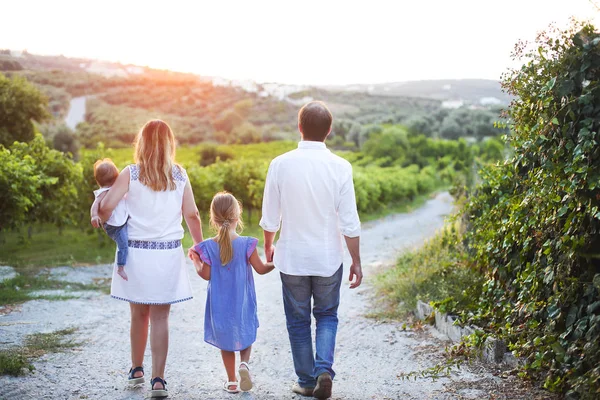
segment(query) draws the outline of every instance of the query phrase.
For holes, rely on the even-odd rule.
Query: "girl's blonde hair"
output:
[[[176,165],[175,160],[176,145],[174,135],[168,124],[161,120],[152,120],[147,122],[136,136],[135,143],[134,158],[135,162],[139,167],[139,178],[140,182],[155,191],[175,190],[176,186],[173,176],[173,166]]]
[[[243,224],[241,216],[242,212],[242,208],[240,203],[231,193],[225,192],[219,192],[212,198],[210,213],[210,224],[217,232],[217,242],[220,248],[220,259],[223,266],[230,262],[233,257],[233,248],[229,230],[230,226],[237,221],[237,229],[240,233],[243,228]]]

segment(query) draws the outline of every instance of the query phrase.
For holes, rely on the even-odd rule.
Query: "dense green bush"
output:
[[[41,134],[37,134],[33,141],[29,143],[16,142],[8,150],[0,145],[0,229],[13,228],[23,223],[50,223],[61,228],[75,222],[78,195],[77,190],[81,182],[82,174],[80,166],[61,152],[48,148]]]
[[[526,372],[543,378],[547,389],[565,392],[568,398],[594,399],[600,395],[600,225],[600,147],[598,143],[600,124],[600,35],[590,24],[567,30],[541,34],[532,50],[519,44],[516,55],[526,57],[525,66],[504,76],[504,87],[516,97],[509,110],[511,133],[507,139],[514,152],[509,162],[483,170],[483,182],[466,208],[471,224],[467,238],[475,261],[485,268],[486,280],[478,309],[474,317],[465,317],[506,339],[516,354],[527,359]]]

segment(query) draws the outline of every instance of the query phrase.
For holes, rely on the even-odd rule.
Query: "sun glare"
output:
[[[168,3],[108,0],[98,7],[87,2],[69,1],[48,2],[25,0],[3,5],[7,15],[17,15],[21,18],[4,19],[0,27],[0,47],[46,54],[62,54],[72,57],[86,57],[229,78],[290,83],[354,83],[446,78],[498,78],[508,65],[511,48],[518,39],[532,39],[536,32],[554,22],[565,24],[570,16],[598,20],[598,11],[589,0],[526,1],[509,0],[496,7],[487,2],[467,0],[453,2],[437,1],[418,3],[372,1],[367,4],[336,1],[320,2],[309,0],[291,9],[287,3],[278,1],[238,2],[202,2],[172,1]],[[20,29],[25,22],[33,29]]]

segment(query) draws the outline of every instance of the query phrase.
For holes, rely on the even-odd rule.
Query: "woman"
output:
[[[129,382],[135,384],[144,382],[143,358],[148,336],[148,323],[151,325],[150,339],[152,355],[151,397],[163,397],[167,395],[164,373],[168,347],[168,320],[171,304],[192,299],[192,294],[185,264],[185,257],[180,243],[185,233],[182,224],[182,214],[195,244],[203,241],[200,217],[194,201],[192,189],[184,169],[175,163],[175,138],[170,128],[164,121],[152,120],[147,123],[137,135],[135,143],[135,163],[122,170],[113,186],[100,204],[100,219],[106,220],[123,196],[127,195],[129,248],[126,266],[128,280],[121,279],[113,272],[111,288],[111,297],[130,302],[131,320],[131,368],[129,372]]]

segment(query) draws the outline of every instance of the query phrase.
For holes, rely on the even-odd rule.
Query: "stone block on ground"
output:
[[[417,303],[416,314],[419,319],[424,320],[428,318],[434,311],[433,307],[428,304],[424,302],[419,300]]]
[[[497,364],[503,362],[504,356],[507,351],[507,347],[505,342],[499,339],[492,337],[488,337],[485,342],[483,348],[482,357],[484,362]]]

